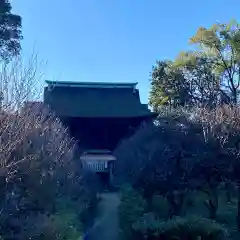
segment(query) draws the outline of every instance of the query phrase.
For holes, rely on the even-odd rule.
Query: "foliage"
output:
[[[150,205],[151,207],[150,206],[151,211],[155,213],[157,216],[158,217],[164,219],[168,219],[170,217],[171,209],[168,200],[163,196],[158,194],[154,194],[152,197]]]
[[[149,124],[141,127],[134,136],[124,142],[116,149],[115,154],[119,160],[116,167],[116,177],[123,181],[131,182],[134,186],[143,188],[145,196],[151,196],[152,194],[157,192],[166,194],[170,192],[173,192],[177,189],[184,193],[186,186],[192,185],[188,182],[190,172],[194,164],[204,158],[209,151],[201,134],[201,129],[190,123],[185,116],[177,116],[173,114],[172,116],[164,116],[159,118],[156,124]],[[124,181],[120,178],[125,178]]]
[[[0,148],[0,191],[1,195],[0,204],[0,220],[1,226],[0,231],[3,237],[7,239],[29,239],[35,237],[38,239],[44,239],[41,236],[37,237],[40,232],[44,232],[46,239],[76,239],[84,229],[86,222],[82,223],[83,216],[87,212],[91,217],[89,209],[93,209],[96,203],[96,194],[95,179],[91,177],[91,183],[89,180],[89,176],[81,167],[81,162],[75,160],[75,141],[69,136],[68,131],[62,124],[60,120],[45,106],[40,102],[28,102],[28,97],[36,95],[34,87],[38,79],[35,78],[35,69],[29,69],[25,71],[16,67],[20,67],[22,64],[13,64],[10,73],[8,68],[4,68],[0,75],[3,80],[4,92],[4,98],[2,99],[0,113],[0,139],[1,143]],[[72,228],[72,220],[75,224]],[[51,237],[46,235],[52,233]]]
[[[141,126],[132,137],[122,142],[115,151],[118,160],[116,168],[116,177],[121,183],[126,182],[130,182],[136,190],[142,193],[148,204],[147,211],[152,211],[154,218],[161,219],[172,218],[179,216],[183,217],[190,212],[194,212],[189,206],[194,207],[194,203],[188,196],[197,193],[203,192],[204,198],[201,197],[201,210],[197,214],[208,211],[204,216],[216,221],[222,213],[227,204],[226,195],[231,190],[226,187],[229,183],[239,185],[239,107],[235,105],[222,105],[210,110],[209,108],[195,108],[165,109],[154,123],[151,123]],[[235,198],[234,203],[234,211],[231,210],[231,229],[235,229],[236,220],[233,224],[237,214],[237,224],[239,224],[239,199],[237,204]],[[170,208],[169,215],[165,213],[161,217],[161,208],[167,209],[167,204]],[[222,203],[222,191],[224,191],[225,197],[225,204]],[[156,201],[156,196],[160,197],[159,205]],[[238,204],[238,210],[236,210]]]
[[[35,223],[32,228],[27,228],[22,237],[26,239],[46,240],[51,239],[62,239],[77,240],[82,234],[81,229],[79,229],[79,222],[77,218],[77,214],[72,213],[70,214],[57,213],[57,214],[48,215],[44,215],[44,214],[39,215],[34,219]]]
[[[11,11],[12,9],[11,4],[9,0],[1,0],[0,3],[0,17],[1,15],[0,22],[0,57],[5,60],[7,60],[14,56],[18,55],[20,52],[21,48],[20,41],[22,38],[21,30],[22,20],[20,16],[12,13]]]
[[[124,238],[131,239],[132,228],[131,227],[133,223],[139,219],[146,210],[146,202],[139,193],[134,190],[131,186],[126,185],[122,188],[121,195],[121,203],[119,207],[119,222],[120,228],[123,234],[124,234]]]
[[[200,48],[200,54],[204,55],[209,56],[214,60],[214,71],[220,79],[222,85],[233,103],[237,103],[238,99],[237,98],[240,81],[240,31],[240,27],[238,23],[234,20],[233,20],[226,24],[219,23],[214,25],[208,29],[203,27],[200,27],[195,35],[190,39],[190,43],[197,44]]]
[[[143,126],[138,130],[134,136],[124,142],[116,149],[115,154],[118,159],[116,170],[116,178],[121,182],[127,181],[133,184],[134,188],[143,192],[143,196],[150,202],[155,193],[163,195],[167,200],[170,208],[169,215],[172,216],[184,214],[183,207],[188,191],[200,187],[204,182],[205,177],[207,173],[200,163],[203,163],[212,157],[216,158],[217,152],[213,151],[205,144],[201,129],[187,120],[188,115],[184,116],[177,112],[171,114],[167,113],[160,117],[155,125],[151,124]],[[203,178],[199,180],[195,172],[202,167]]]
[[[214,239],[218,240],[222,239],[226,239],[227,235],[227,232],[224,227],[217,223],[208,219],[195,216],[177,217],[172,219],[165,222],[152,218],[150,222],[148,217],[146,221],[146,216],[143,216],[140,220],[133,225],[133,227],[136,232],[136,236],[140,237],[135,239],[139,239],[182,239],[196,239],[196,240],[200,238],[206,240]],[[141,238],[140,236],[145,236],[148,238]],[[156,238],[150,238],[154,236]]]
[[[213,108],[221,104],[238,103],[238,99],[240,82],[240,31],[239,24],[235,21],[231,21],[225,24],[220,23],[216,24],[209,28],[200,27],[194,36],[190,38],[190,43],[200,47],[193,51],[181,52],[174,61],[157,61],[157,64],[153,67],[151,75],[151,87],[149,103],[154,109],[159,111],[163,105],[169,105],[173,107],[180,105],[195,105],[203,107],[206,106]]]
[[[190,39],[190,43],[200,48],[191,51],[180,53],[174,61],[157,61],[151,72],[151,89],[149,102],[153,109],[159,112],[159,118],[153,123],[149,123],[140,127],[133,136],[121,143],[115,151],[118,160],[116,168],[116,177],[120,183],[130,182],[136,190],[142,193],[148,204],[148,210],[153,211],[142,217],[148,219],[145,223],[151,222],[165,224],[159,218],[161,212],[160,208],[167,203],[156,204],[156,196],[161,195],[161,199],[167,200],[170,209],[169,222],[176,223],[176,219],[184,225],[189,223],[185,216],[184,205],[190,203],[188,196],[194,192],[202,192],[204,196],[203,205],[208,211],[208,216],[211,220],[201,220],[200,224],[204,230],[205,223],[212,227],[212,221],[218,219],[221,202],[221,186],[225,185],[225,192],[230,200],[230,184],[237,185],[238,189],[237,212],[237,225],[240,230],[240,214],[239,147],[239,111],[238,102],[240,82],[240,30],[239,25],[235,20],[225,24],[215,24],[209,28],[200,27],[194,36]],[[184,227],[184,233],[189,231]],[[135,235],[141,239],[142,235]],[[191,219],[196,225],[196,221]]]
[[[210,112],[204,109],[199,112],[197,116],[202,123],[205,138],[207,143],[209,143],[213,140],[217,140],[220,144],[221,148],[225,150],[225,159],[224,164],[221,164],[222,167],[217,169],[218,172],[221,172],[220,176],[226,181],[233,181],[237,184],[238,188],[238,207],[237,220],[239,230],[240,228],[240,209],[239,180],[239,171],[240,167],[239,162],[239,115],[239,106],[229,105],[231,106],[224,106],[220,108],[217,108]],[[210,169],[215,170],[214,165]],[[218,163],[222,162],[217,159]]]
[[[194,52],[181,52],[177,57],[174,62],[173,66],[177,69],[181,69],[187,82],[191,86],[190,93],[194,105],[203,107],[207,106],[212,108],[218,105],[227,101],[228,97],[222,89],[219,82],[219,78],[214,74],[214,62],[212,58],[205,56],[200,56]]]
[[[155,111],[157,110],[159,105],[169,105],[174,107],[178,106],[182,106],[186,104],[191,104],[191,99],[189,94],[190,90],[190,87],[185,78],[183,72],[179,69],[173,67],[173,63],[170,61],[158,61],[156,65],[153,67],[152,72],[150,97],[149,102]]]
[[[74,174],[74,167],[72,164],[74,144],[68,136],[66,131],[61,125],[60,121],[50,114],[49,112],[39,108],[37,112],[32,109],[28,112],[24,111],[23,113],[12,115],[2,113],[1,123],[2,151],[1,166],[2,178],[3,184],[1,190],[2,199],[1,204],[2,213],[1,217],[2,223],[1,222],[2,231],[14,236],[17,232],[21,231],[21,224],[19,220],[20,226],[15,226],[16,219],[22,219],[26,218],[34,212],[36,213],[47,212],[54,212],[56,199],[63,194],[64,184],[68,184],[68,187],[72,187],[69,184]]]
[[[2,222],[1,226],[3,232],[7,232],[7,236],[13,236],[17,233],[32,231],[25,229],[33,220],[31,214],[54,213],[58,214],[61,209],[57,202],[63,201],[63,196],[69,199],[70,205],[64,207],[65,211],[70,211],[74,208],[79,220],[87,210],[89,215],[89,208],[95,204],[95,196],[96,192],[83,179],[85,174],[76,167],[73,156],[74,150],[74,142],[69,138],[66,130],[61,125],[60,121],[51,115],[45,115],[38,111],[38,116],[36,119],[35,111],[28,113],[24,112],[18,120],[10,123],[19,123],[14,128],[18,134],[17,143],[14,135],[11,130],[6,137],[6,130],[5,133],[5,142],[16,143],[12,147],[10,152],[6,152],[9,158],[4,158],[6,162],[6,168],[1,168],[6,172],[4,184],[1,190],[2,201],[1,202],[2,213],[1,218]],[[56,217],[52,220],[56,227],[62,228],[58,223]],[[21,221],[27,218],[29,222],[25,227]],[[65,239],[64,237],[57,239]],[[24,133],[24,135],[19,134]]]
[[[195,115],[196,120],[201,122],[206,142],[210,142],[211,140],[216,139],[220,143],[223,148],[231,149],[238,148],[238,140],[237,136],[239,135],[240,127],[239,116],[240,118],[240,110],[238,106],[230,105],[225,105],[215,108],[210,111],[205,108],[201,108]]]

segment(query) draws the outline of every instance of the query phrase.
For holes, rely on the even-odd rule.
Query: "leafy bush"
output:
[[[199,128],[196,124],[188,120],[188,115],[176,113],[163,114],[155,124],[151,123],[144,125],[129,139],[127,139],[116,149],[115,154],[118,160],[116,168],[116,177],[120,183],[125,181],[131,183],[136,189],[143,190],[144,197],[149,201],[156,192],[167,198],[171,208],[171,215],[177,215],[181,214],[185,196],[188,190],[194,189],[202,185],[202,179],[198,180],[194,172],[196,163],[200,163],[204,160],[214,156],[215,152],[210,149],[206,144]]]
[[[239,116],[239,107],[233,106],[223,106],[212,110],[206,109],[191,109],[186,111],[182,109],[178,111],[168,112],[163,112],[155,122],[146,124],[140,127],[133,136],[123,141],[114,152],[118,159],[116,170],[116,179],[121,183],[130,182],[135,190],[142,193],[143,198],[150,204],[145,212],[149,211],[154,221],[161,222],[161,207],[167,203],[161,203],[156,201],[156,193],[161,195],[168,203],[170,210],[170,218],[181,217],[176,219],[185,219],[183,214],[188,214],[189,206],[187,205],[192,205],[189,213],[195,213],[206,216],[214,220],[218,220],[218,208],[223,206],[219,199],[220,193],[220,187],[227,182],[235,183],[239,186]],[[201,209],[205,212],[201,214],[193,209],[194,201],[188,198],[189,193],[204,193],[204,199],[201,204]],[[231,222],[231,231],[235,226]],[[224,188],[224,193],[231,190]],[[239,215],[237,219],[239,226],[240,220]],[[141,233],[139,237],[141,240]]]
[[[77,219],[79,217],[75,214],[74,213],[62,214],[58,214],[60,213],[48,216],[44,215],[45,216],[39,216],[37,220],[36,221],[36,226],[34,230],[33,236],[31,236],[31,239],[40,240],[58,239],[61,240],[67,239],[72,240],[78,240],[81,235],[82,237],[82,233],[80,228],[79,230],[79,223]]]
[[[166,219],[170,217],[170,208],[168,200],[164,197],[164,196],[155,194],[152,196],[151,207],[151,211],[153,211],[157,216],[161,218]]]
[[[134,190],[131,186],[130,186],[125,185],[122,189],[121,194],[121,202],[119,208],[119,223],[122,234],[126,239],[131,239],[132,225],[133,223],[139,219],[146,210],[147,204],[146,202],[139,193]]]
[[[165,240],[172,239],[191,239],[196,240],[200,237],[204,240],[212,240],[216,239],[217,240],[226,239],[227,235],[227,232],[225,228],[219,224],[213,221],[206,218],[201,218],[197,216],[176,217],[172,219],[165,222],[160,221],[157,219],[147,217],[143,216],[140,220],[133,224],[133,228],[135,232],[135,236],[140,238],[133,238],[136,239],[167,239]]]

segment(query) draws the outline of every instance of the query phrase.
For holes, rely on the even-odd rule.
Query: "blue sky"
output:
[[[69,81],[92,81],[139,82],[139,86],[142,102],[147,103],[148,99],[150,71],[157,59],[173,59],[180,51],[189,49],[188,40],[195,32],[199,26],[209,26],[217,21],[226,22],[233,18],[240,20],[240,0],[209,0],[195,1],[185,0],[179,1],[145,0],[41,0],[12,0],[13,11],[21,15],[23,19],[23,33],[24,39],[22,43],[23,51],[23,56],[26,60],[35,49],[40,59],[48,62],[44,68],[45,78],[49,79]]]

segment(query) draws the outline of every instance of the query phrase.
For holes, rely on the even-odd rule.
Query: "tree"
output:
[[[221,88],[235,105],[238,101],[238,96],[240,84],[240,26],[237,22],[233,20],[226,24],[222,24],[218,23],[209,28],[200,27],[194,36],[190,39],[190,43],[198,45],[200,47],[200,51],[196,52],[195,54],[205,57],[208,57],[212,59],[214,66],[213,70],[216,75],[219,79]]]
[[[181,52],[175,60],[174,65],[176,68],[180,68],[183,72],[186,80],[191,87],[191,94],[192,100],[196,105],[201,106],[208,106],[213,107],[217,105],[222,102],[226,103],[229,102],[229,98],[223,90],[221,89],[218,76],[214,73],[214,63],[213,59],[205,56],[199,56],[193,52]]]
[[[193,105],[214,107],[220,104],[227,104],[232,103],[236,104],[239,100],[238,97],[240,90],[240,25],[235,21],[231,21],[227,24],[215,24],[209,28],[200,27],[194,36],[190,39],[190,43],[199,46],[201,49],[190,52],[184,52],[179,54],[175,61],[158,61],[156,66],[154,66],[152,71],[150,99],[149,100],[151,106],[156,110],[159,106],[166,105],[174,106],[183,105]]]
[[[239,231],[240,229],[240,183],[239,172],[240,168],[239,161],[239,151],[240,141],[239,137],[240,129],[240,110],[238,106],[234,105],[223,105],[225,106],[218,107],[210,111],[207,109],[200,109],[195,115],[196,119],[199,119],[204,133],[205,141],[209,144],[216,143],[222,146],[216,152],[221,154],[216,158],[211,158],[210,164],[204,164],[205,166],[204,173],[205,171],[205,179],[210,176],[209,180],[217,174],[225,181],[232,181],[236,183],[238,188],[238,200],[237,223]],[[199,167],[197,167],[197,172],[199,172]]]
[[[183,205],[185,197],[189,190],[197,188],[198,181],[193,181],[190,176],[195,164],[201,161],[209,150],[206,145],[201,134],[201,128],[197,129],[195,124],[192,125],[188,118],[188,114],[180,111],[178,114],[175,110],[160,116],[158,120],[158,124],[148,124],[142,127],[130,138],[124,141],[116,148],[114,153],[119,161],[116,164],[116,172],[115,177],[119,184],[127,182],[133,185],[135,190],[140,190],[145,198],[150,200],[154,194],[158,193],[167,198],[170,208],[170,215],[173,216],[183,214]]]
[[[7,0],[0,0],[0,57],[5,60],[9,60],[12,57],[18,55],[21,49],[20,41],[22,38],[21,25],[22,27],[22,20],[20,16],[12,13],[11,11],[12,9],[11,3]]]
[[[0,80],[3,90],[0,114],[0,215],[0,238],[9,239],[73,239],[71,234],[75,234],[75,230],[82,231],[82,227],[85,223],[87,215],[91,217],[96,201],[96,179],[83,170],[79,161],[75,161],[75,141],[69,136],[68,131],[61,122],[42,102],[35,101],[41,88],[39,88],[41,78],[36,57],[31,58],[28,66],[24,65],[20,58],[18,57],[13,59],[10,63],[2,62],[0,72]],[[51,235],[51,231],[57,234]],[[73,222],[72,217],[77,220]],[[77,240],[80,236],[73,238]],[[39,236],[41,233],[44,237]]]
[[[186,80],[182,71],[173,67],[173,62],[169,61],[158,61],[156,65],[157,66],[153,66],[151,77],[151,87],[149,103],[156,111],[159,106],[163,106],[166,105],[175,107],[179,105],[182,106],[186,104],[191,104],[191,98],[189,94],[190,90],[190,87]]]

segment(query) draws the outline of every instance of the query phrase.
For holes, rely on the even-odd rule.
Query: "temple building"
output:
[[[137,83],[120,83],[78,82],[46,81],[47,85],[44,90],[44,103],[48,105],[69,129],[72,136],[79,142],[79,146],[84,149],[104,149],[113,150],[121,140],[131,134],[142,122],[151,120],[157,115],[149,110],[147,104],[142,104],[140,101],[139,91],[137,88]]]

